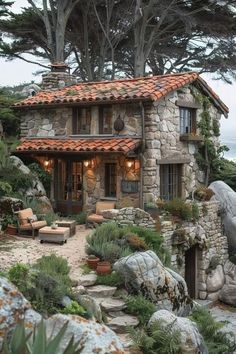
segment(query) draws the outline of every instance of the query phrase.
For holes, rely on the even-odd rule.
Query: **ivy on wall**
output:
[[[199,94],[196,98],[203,108],[203,112],[201,114],[201,119],[198,125],[199,130],[200,128],[200,133],[203,137],[203,142],[198,151],[195,155],[195,157],[200,169],[204,171],[205,175],[205,184],[207,187],[210,181],[214,180],[214,176],[218,174],[220,169],[221,163],[221,156],[223,152],[230,150],[225,145],[221,146],[217,149],[214,144],[212,140],[213,137],[218,137],[220,134],[219,124],[215,119],[211,120],[210,109],[211,103],[208,97]]]

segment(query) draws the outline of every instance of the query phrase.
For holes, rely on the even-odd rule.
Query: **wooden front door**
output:
[[[187,284],[189,296],[194,300],[197,296],[197,246],[192,247],[186,251],[185,256],[185,280]]]
[[[75,214],[79,213],[82,209],[83,203],[82,189],[83,183],[82,179],[83,175],[82,170],[82,162],[78,161],[58,159],[55,164],[55,192],[56,210],[64,215]]]

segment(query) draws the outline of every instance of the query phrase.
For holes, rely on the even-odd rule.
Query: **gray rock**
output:
[[[66,296],[64,296],[61,301],[61,305],[65,307],[69,306],[71,304],[72,300],[71,301],[70,297]]]
[[[102,301],[100,305],[101,305],[102,310],[106,311],[107,312],[111,311],[111,312],[115,311],[119,311],[123,310],[126,306],[126,304],[123,300],[111,298],[108,298],[103,301]]]
[[[97,278],[97,275],[92,273],[91,273],[84,275],[80,276],[79,281],[78,280],[79,285],[81,285],[85,287],[89,286],[93,286],[96,282]]]
[[[95,319],[100,323],[102,323],[102,314],[101,310],[100,305],[95,299],[88,295],[79,295],[77,301],[78,299],[79,304],[83,306],[87,311],[93,319]]]
[[[93,286],[87,289],[87,293],[92,296],[101,298],[106,297],[110,297],[114,295],[114,294],[117,289],[116,287],[107,286],[101,285],[96,285],[98,286]]]
[[[219,299],[226,304],[236,307],[236,282],[232,283],[229,283],[224,285],[219,294]]]
[[[215,268],[217,269],[214,269],[208,274],[206,282],[208,292],[215,292],[221,289],[223,286],[225,282],[225,278],[222,265],[219,265]]]
[[[113,353],[118,352],[123,353],[124,349],[122,344],[120,340],[114,332],[106,326],[92,321],[89,321],[79,316],[67,316],[58,314],[51,317],[45,321],[46,325],[47,332],[47,336],[50,337],[50,336],[54,337],[65,323],[68,323],[67,328],[65,334],[62,339],[60,348],[56,354],[62,354],[71,338],[74,337],[74,341],[75,343],[79,342],[77,349],[81,349],[80,353],[83,354],[97,353],[98,354]]]
[[[24,318],[25,312],[26,310],[30,309],[31,305],[18,290],[17,288],[6,279],[0,276],[0,351],[1,351],[3,339],[5,334],[13,330],[19,320]]]
[[[231,281],[236,281],[236,265],[231,262],[228,260],[227,260],[224,265],[224,272],[226,280],[226,283],[233,282]]]
[[[77,295],[84,294],[86,293],[86,290],[84,286],[78,285],[80,286],[78,286],[74,289],[74,293]]]
[[[109,328],[110,328],[116,332],[117,333],[126,333],[127,329],[127,327],[136,327],[139,323],[139,319],[138,321],[137,317],[125,314],[124,315],[110,319],[107,324]]]
[[[155,312],[152,316],[149,321],[149,325],[157,321],[160,322],[164,326],[169,326],[169,331],[179,331],[180,335],[181,347],[181,353],[185,353],[194,354],[198,353],[201,354],[208,354],[208,350],[201,335],[198,330],[196,324],[189,319],[175,316],[174,314],[166,310],[162,310]]]
[[[213,190],[215,194],[210,200],[215,200],[219,201],[222,212],[222,219],[224,226],[225,232],[227,236],[229,248],[229,252],[236,253],[236,194],[227,184],[222,181],[217,181],[210,183],[209,188]]]
[[[177,312],[178,313],[183,311],[187,304],[188,296],[187,286],[185,280],[180,275],[169,269],[165,268],[156,254],[152,251],[148,251],[144,252],[139,252],[123,258],[117,261],[114,266],[114,270],[121,274],[125,280],[126,286],[129,290],[137,293],[140,292],[142,293],[154,302],[164,304],[167,308]]]

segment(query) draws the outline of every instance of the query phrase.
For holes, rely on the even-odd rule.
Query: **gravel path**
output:
[[[71,274],[76,273],[77,275],[81,273],[80,265],[82,264],[86,256],[85,251],[86,237],[91,231],[91,229],[87,229],[83,226],[77,226],[76,233],[73,237],[70,237],[64,245],[60,245],[55,243],[45,243],[41,244],[37,238],[34,241],[32,238],[14,237],[9,236],[0,238],[0,270],[4,270],[17,263],[17,262],[21,262],[31,264],[44,255],[56,254],[57,255],[66,258],[71,268]]]

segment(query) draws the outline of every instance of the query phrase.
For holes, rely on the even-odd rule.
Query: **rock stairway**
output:
[[[117,333],[127,333],[127,326],[136,327],[139,323],[137,317],[126,314],[123,310],[125,310],[126,306],[125,302],[122,300],[114,297],[117,288],[112,286],[98,285],[94,285],[96,282],[96,275],[91,273],[81,277],[79,282],[80,286],[85,286],[84,292],[89,295],[106,314],[107,318],[107,323],[105,324]]]

